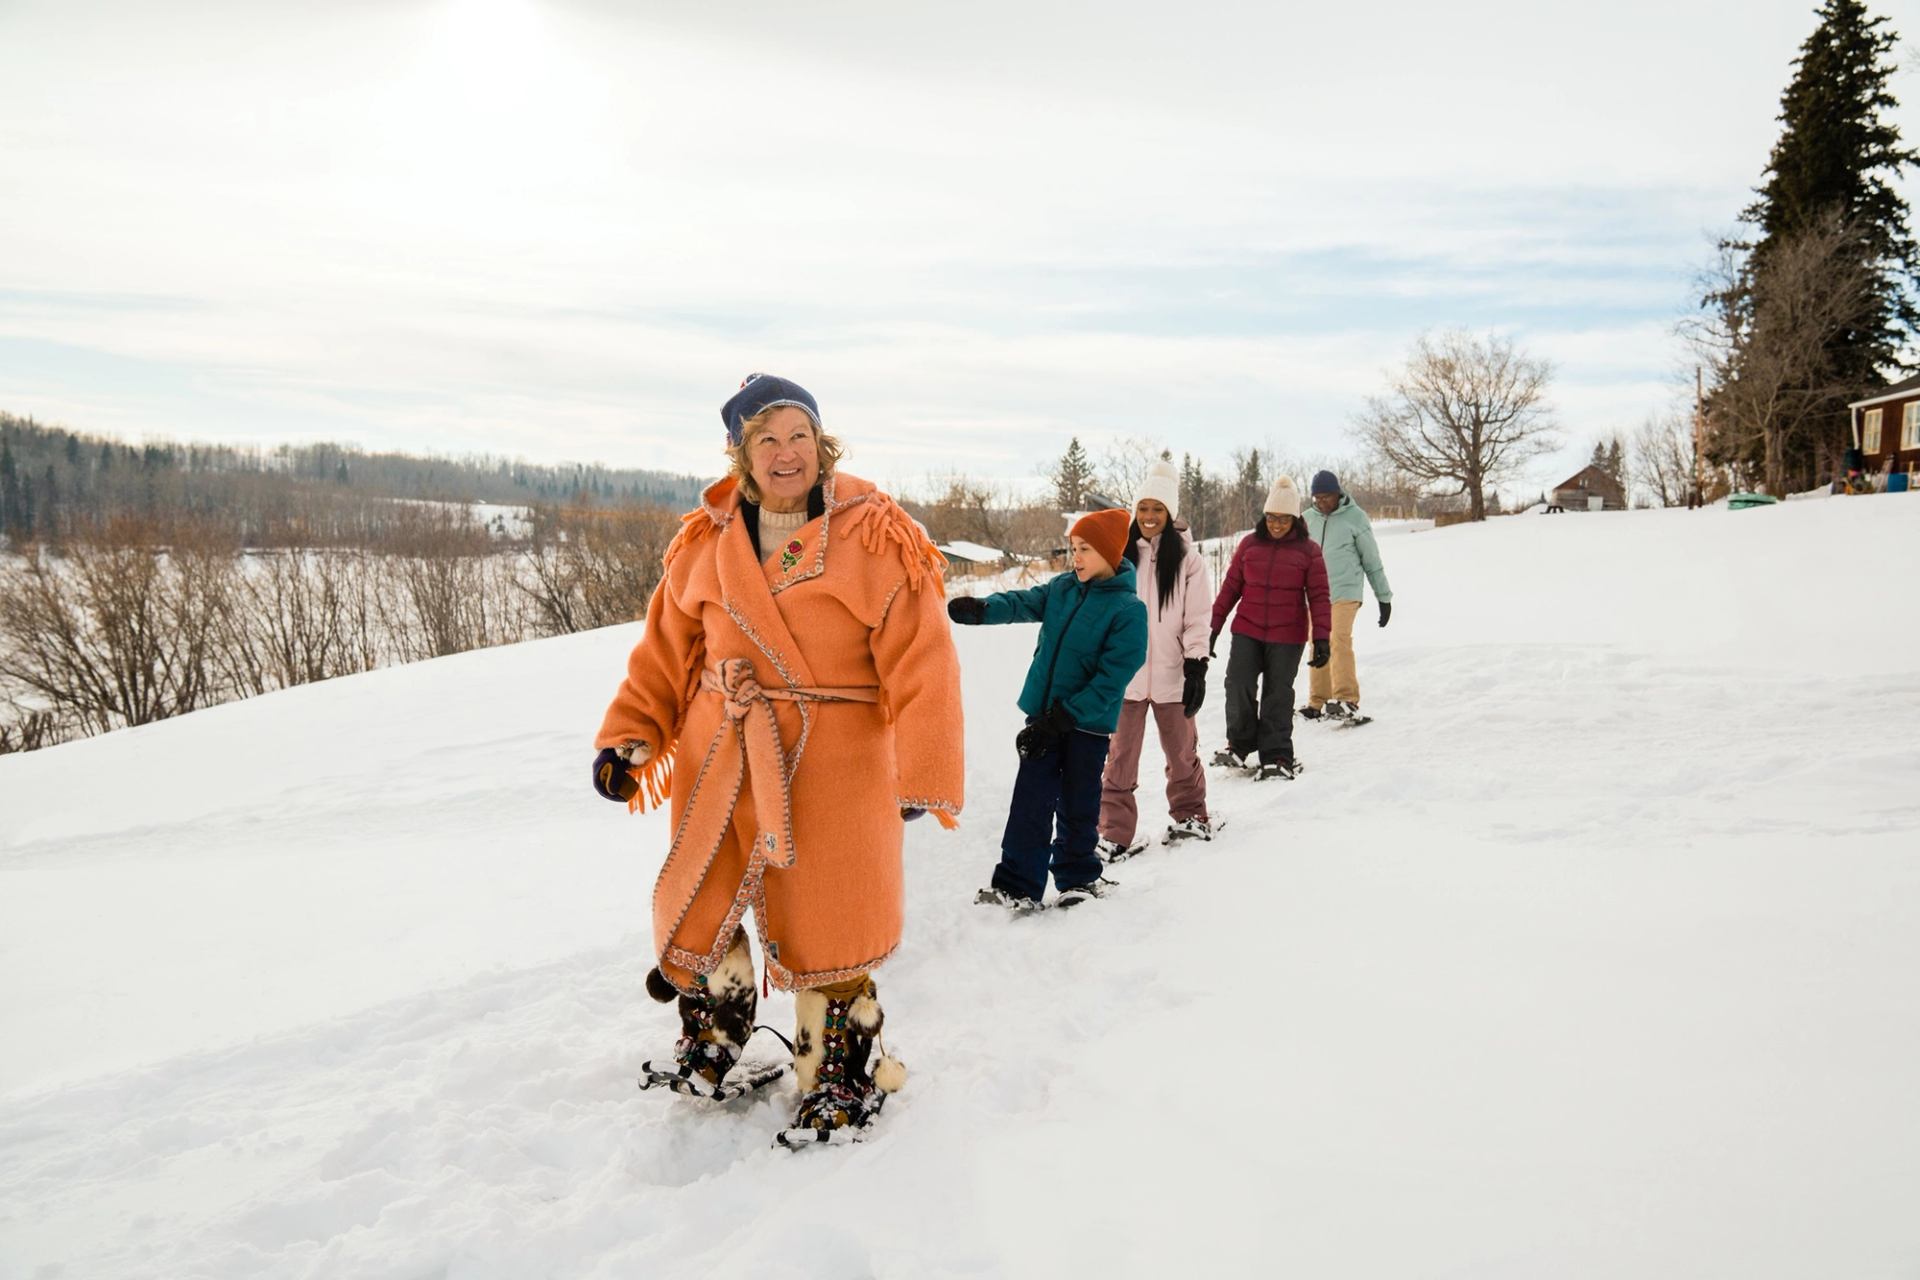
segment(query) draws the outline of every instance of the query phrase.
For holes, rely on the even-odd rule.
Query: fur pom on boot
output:
[[[905,1083],[905,1067],[881,1048],[877,1062],[874,1057],[884,1019],[873,980],[866,978],[849,983],[798,992],[796,998],[795,1068],[800,1097],[794,1128],[821,1130],[863,1126],[878,1109],[882,1094],[896,1091]]]
[[[675,1061],[717,1087],[739,1059],[754,1030],[758,996],[751,956],[744,933],[739,933],[725,957],[712,973],[697,977],[695,994],[677,993],[682,1032],[675,1048]],[[648,976],[648,992],[658,999],[655,978],[671,992],[671,986],[657,969]]]

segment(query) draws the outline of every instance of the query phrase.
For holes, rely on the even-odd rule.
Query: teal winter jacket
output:
[[[1308,533],[1321,548],[1328,574],[1330,600],[1364,600],[1363,579],[1370,585],[1377,600],[1390,603],[1392,594],[1369,519],[1360,506],[1348,495],[1342,493],[1340,502],[1331,515],[1324,515],[1310,503],[1304,513]]]
[[[1061,701],[1079,729],[1109,735],[1115,730],[1126,688],[1144,662],[1148,651],[1148,615],[1137,595],[1134,566],[1124,562],[1112,577],[1083,584],[1069,570],[1036,587],[984,596],[985,624],[1039,621],[1041,628],[1034,657],[1018,705],[1030,718],[1043,715],[1055,700]]]

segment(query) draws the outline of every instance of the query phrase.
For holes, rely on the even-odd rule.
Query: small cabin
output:
[[[1597,465],[1591,464],[1554,487],[1548,504],[1547,511],[1622,511],[1627,509],[1626,495],[1621,485]]]
[[[1000,571],[1013,562],[1014,557],[1004,551],[965,541],[953,541],[936,547],[949,563],[949,576],[989,576]]]
[[[1907,476],[1906,484],[1911,485],[1920,466],[1920,375],[1892,384],[1876,395],[1849,404],[1852,444],[1858,455],[1860,471],[1869,476]]]

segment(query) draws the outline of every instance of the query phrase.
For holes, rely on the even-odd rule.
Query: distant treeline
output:
[[[387,501],[402,520],[377,549],[346,546],[240,550],[222,520],[114,521],[97,534],[58,545],[37,541],[0,560],[0,753],[34,749],[282,688],[463,651],[621,623],[640,617],[663,572],[662,557],[681,520],[668,506],[534,507],[523,539],[506,548],[461,505]]]
[[[0,536],[13,545],[94,539],[116,522],[137,521],[147,528],[187,519],[202,533],[213,524],[240,545],[251,547],[374,547],[386,542],[395,522],[406,518],[396,499],[511,505],[663,506],[682,511],[698,503],[701,479],[655,471],[584,465],[547,466],[485,455],[458,459],[377,453],[326,443],[268,448],[168,442],[135,445],[53,427],[0,411]]]

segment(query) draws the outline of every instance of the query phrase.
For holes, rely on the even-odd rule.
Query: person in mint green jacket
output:
[[[1364,586],[1370,584],[1379,607],[1378,626],[1387,627],[1392,609],[1392,594],[1369,519],[1361,507],[1342,491],[1334,473],[1322,469],[1311,481],[1312,504],[1305,514],[1308,535],[1320,546],[1325,563],[1332,607],[1331,660],[1310,672],[1310,702],[1300,713],[1307,718],[1354,719],[1361,696],[1353,644],[1354,621],[1364,601]]]
[[[1057,907],[1105,896],[1113,883],[1104,879],[1096,847],[1103,771],[1127,687],[1148,656],[1147,610],[1137,595],[1134,568],[1125,556],[1132,516],[1122,509],[1084,515],[1069,531],[1074,569],[1040,586],[973,599],[958,596],[947,605],[950,619],[964,625],[1039,622],[1040,638],[1018,703],[1028,720],[1015,739],[1020,758],[999,864],[975,901],[1023,914],[1041,906],[1049,871],[1059,892]]]

